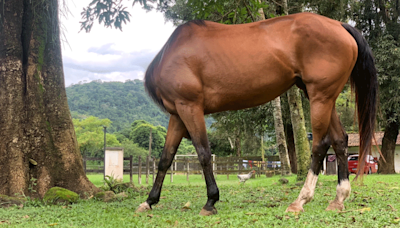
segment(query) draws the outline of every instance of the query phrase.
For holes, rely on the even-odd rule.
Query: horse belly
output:
[[[290,88],[295,82],[295,78],[292,73],[286,74],[277,74],[272,73],[265,75],[254,75],[250,77],[243,77],[245,78],[236,77],[237,83],[235,83],[231,80],[225,83],[214,83],[212,87],[204,87],[204,106],[206,114],[211,113],[229,110],[238,110],[257,106],[268,102],[274,99]]]

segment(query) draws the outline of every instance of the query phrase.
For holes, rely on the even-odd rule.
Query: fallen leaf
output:
[[[332,195],[328,193],[324,193],[324,196],[330,196]]]
[[[55,226],[59,224],[57,223],[51,223],[53,224],[48,224],[48,226]]]
[[[133,214],[133,217],[139,217],[141,215],[137,214]]]
[[[215,224],[220,224],[222,222],[220,221],[216,221]]]
[[[248,212],[244,214],[248,215],[254,215],[256,213],[250,212]]]
[[[165,199],[167,197],[164,196],[162,197],[159,198],[161,199]]]
[[[362,208],[360,211],[360,213],[363,213],[367,211],[371,211],[371,208],[369,207],[365,207],[367,208]]]
[[[176,220],[174,224],[174,226],[178,226],[178,224],[179,224],[177,220]]]
[[[148,214],[147,217],[153,218],[155,216],[152,214]]]
[[[182,208],[181,211],[185,211],[190,209],[191,210],[190,206],[191,204],[189,200]]]
[[[184,207],[189,208],[190,208],[191,203],[190,202],[189,200],[184,206]]]
[[[27,215],[23,216],[23,218],[30,218],[28,217],[30,216]]]

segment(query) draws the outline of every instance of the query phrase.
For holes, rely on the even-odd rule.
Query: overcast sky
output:
[[[132,1],[126,1],[129,10],[131,14],[131,22],[123,26],[123,31],[104,27],[103,25],[95,24],[89,34],[84,31],[79,32],[82,8],[88,5],[92,0],[67,0],[68,7],[71,13],[65,18],[61,18],[62,28],[64,35],[61,39],[65,40],[69,43],[63,42],[62,47],[65,78],[65,82],[66,86],[80,82],[89,82],[93,80],[112,81],[124,81],[128,79],[143,79],[144,73],[148,65],[164,44],[175,28],[170,22],[166,23],[161,13],[152,12],[146,13],[138,4],[131,8]]]

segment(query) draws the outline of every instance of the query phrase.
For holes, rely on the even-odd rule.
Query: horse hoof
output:
[[[150,205],[146,202],[145,202],[141,204],[140,204],[137,210],[136,209],[136,213],[145,212],[151,210],[151,209]]]
[[[344,210],[344,205],[340,203],[336,202],[331,202],[329,206],[326,209],[326,211],[332,211],[336,210],[340,211]]]
[[[210,211],[207,210],[203,208],[199,214],[199,215],[204,216],[208,216],[212,215],[217,214],[217,210],[214,206],[213,209]]]
[[[290,204],[288,208],[287,208],[285,212],[302,212],[304,211],[303,207],[295,203],[291,203],[293,204]]]

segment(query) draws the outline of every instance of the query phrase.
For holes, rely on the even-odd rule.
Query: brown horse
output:
[[[351,188],[348,180],[347,157],[347,135],[342,127],[335,109],[335,100],[349,79],[356,93],[360,136],[360,165],[365,162],[365,155],[370,152],[375,117],[377,86],[376,70],[370,48],[360,33],[349,25],[321,16],[309,13],[300,13],[247,24],[233,25],[226,25],[205,21],[192,21],[178,27],[149,66],[145,76],[145,87],[152,98],[165,110],[171,114],[164,148],[162,154],[155,183],[146,201],[139,206],[137,212],[150,210],[152,205],[159,201],[163,181],[167,170],[171,164],[182,137],[191,138],[204,172],[207,188],[208,199],[200,214],[211,215],[217,212],[214,205],[219,199],[219,191],[212,172],[211,155],[206,130],[204,115],[227,110],[237,110],[256,106],[270,101],[283,93],[295,84],[305,91],[310,101],[313,138],[312,153],[312,163],[304,185],[297,199],[286,210],[295,212],[303,210],[303,205],[312,199],[322,162],[328,149],[332,144],[338,159],[338,175],[337,196],[326,209],[344,209],[343,202],[349,195]]]

